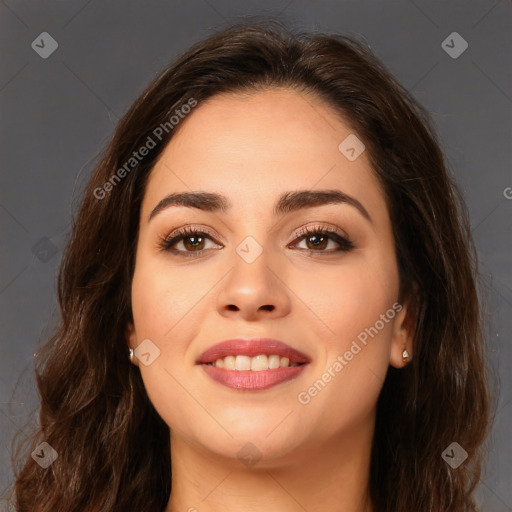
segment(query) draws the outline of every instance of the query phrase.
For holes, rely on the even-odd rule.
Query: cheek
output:
[[[396,312],[393,308],[395,294],[385,287],[379,290],[374,282],[353,276],[353,281],[347,279],[347,291],[333,291],[331,295],[332,300],[325,302],[325,317],[331,331],[330,336],[324,342],[315,371],[304,388],[300,390],[302,394],[297,396],[297,400],[304,408],[304,415],[313,420],[316,424],[313,429],[319,436],[332,435],[342,431],[346,432],[363,424],[370,418],[378,400],[389,366],[393,326],[393,322]]]
[[[303,277],[300,295],[321,322],[315,322],[318,327],[317,336],[322,338],[322,348],[319,352],[319,363],[309,385],[299,402],[308,408],[313,417],[327,409],[331,411],[326,425],[317,427],[335,430],[348,421],[355,421],[366,416],[376,403],[389,365],[394,317],[397,311],[393,308],[398,296],[398,271],[393,251],[380,251],[374,256],[369,250],[360,257],[355,257],[336,269],[330,268]]]
[[[306,306],[313,325],[317,325],[317,332],[334,348],[341,349],[348,342],[366,328],[372,327],[398,298],[398,271],[393,256],[371,257],[369,251],[363,255],[351,257],[343,265],[317,268],[314,272],[304,272],[294,277],[293,288]]]
[[[135,325],[139,340],[143,336],[159,340],[163,343],[174,335],[173,330],[179,326],[180,331],[187,328],[187,317],[204,294],[207,288],[205,280],[192,271],[188,273],[180,269],[170,268],[165,264],[165,260],[157,261],[142,257],[138,262],[134,275],[132,285],[132,307]]]
[[[187,374],[182,372],[179,367],[170,367],[164,362],[157,359],[152,365],[141,369],[141,374],[146,392],[150,401],[160,417],[174,432],[186,438],[199,429],[199,435],[206,421],[211,419],[205,412],[201,405],[194,397],[200,396],[200,391],[195,386]]]
[[[198,322],[190,322],[190,314],[199,299],[201,290],[186,282],[175,270],[171,271],[153,260],[147,260],[142,256],[138,260],[132,283],[132,308],[138,344],[148,338],[160,349],[159,356],[148,366],[139,363],[139,369],[148,397],[158,413],[166,423],[178,432],[183,430],[183,434],[195,424],[204,421],[200,409],[191,397],[197,394],[187,368],[183,363],[187,354],[188,341],[194,338]]]

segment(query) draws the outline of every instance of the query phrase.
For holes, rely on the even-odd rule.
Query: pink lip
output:
[[[196,363],[202,365],[203,370],[214,380],[230,388],[242,391],[249,391],[264,390],[294,378],[299,375],[310,361],[308,356],[284,343],[274,339],[266,338],[258,338],[256,339],[232,339],[216,344],[201,354]],[[289,358],[290,363],[299,363],[299,366],[278,368],[259,371],[250,371],[228,370],[207,364],[214,363],[218,359],[222,359],[230,355],[243,355],[254,357],[261,354],[276,355]]]
[[[230,339],[217,344],[204,351],[195,363],[200,364],[204,364],[214,362],[218,359],[231,355],[245,355],[251,357],[263,354],[270,355],[278,355],[281,357],[288,357],[291,363],[309,363],[310,359],[306,355],[284,343],[274,339],[268,338],[259,338],[255,339]]]
[[[246,370],[248,371],[228,370],[205,364],[201,367],[212,379],[228,387],[242,391],[249,391],[264,390],[296,377],[303,371],[307,364],[303,364],[299,366],[256,371]]]

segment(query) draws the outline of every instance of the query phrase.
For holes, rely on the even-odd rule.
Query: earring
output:
[[[408,360],[410,356],[408,350],[406,349],[404,349],[402,354],[402,358],[403,362],[407,364]]]
[[[131,362],[133,362],[134,352],[135,351],[131,348],[129,348],[129,358]]]

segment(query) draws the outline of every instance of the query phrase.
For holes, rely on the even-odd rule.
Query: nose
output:
[[[217,298],[219,314],[226,317],[239,317],[247,321],[255,321],[259,319],[277,318],[287,315],[290,310],[290,291],[285,283],[286,277],[286,271],[282,268],[278,268],[275,258],[273,262],[269,252],[264,250],[255,261],[248,263],[235,252],[233,258],[233,268],[222,282],[222,286]]]

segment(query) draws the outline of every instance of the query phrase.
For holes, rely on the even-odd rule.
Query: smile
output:
[[[298,366],[300,363],[290,361],[289,357],[281,357],[277,354],[269,355],[261,354],[254,357],[250,357],[245,355],[229,355],[224,358],[220,358],[213,362],[207,364],[220,368],[224,368],[227,370],[250,371],[263,371],[265,370]]]
[[[273,339],[261,338],[257,339],[237,339],[227,340],[215,345],[203,353],[196,363],[200,365],[210,378],[221,384],[236,390],[245,391],[264,390],[297,377],[304,369],[310,361],[306,355],[284,343]]]

